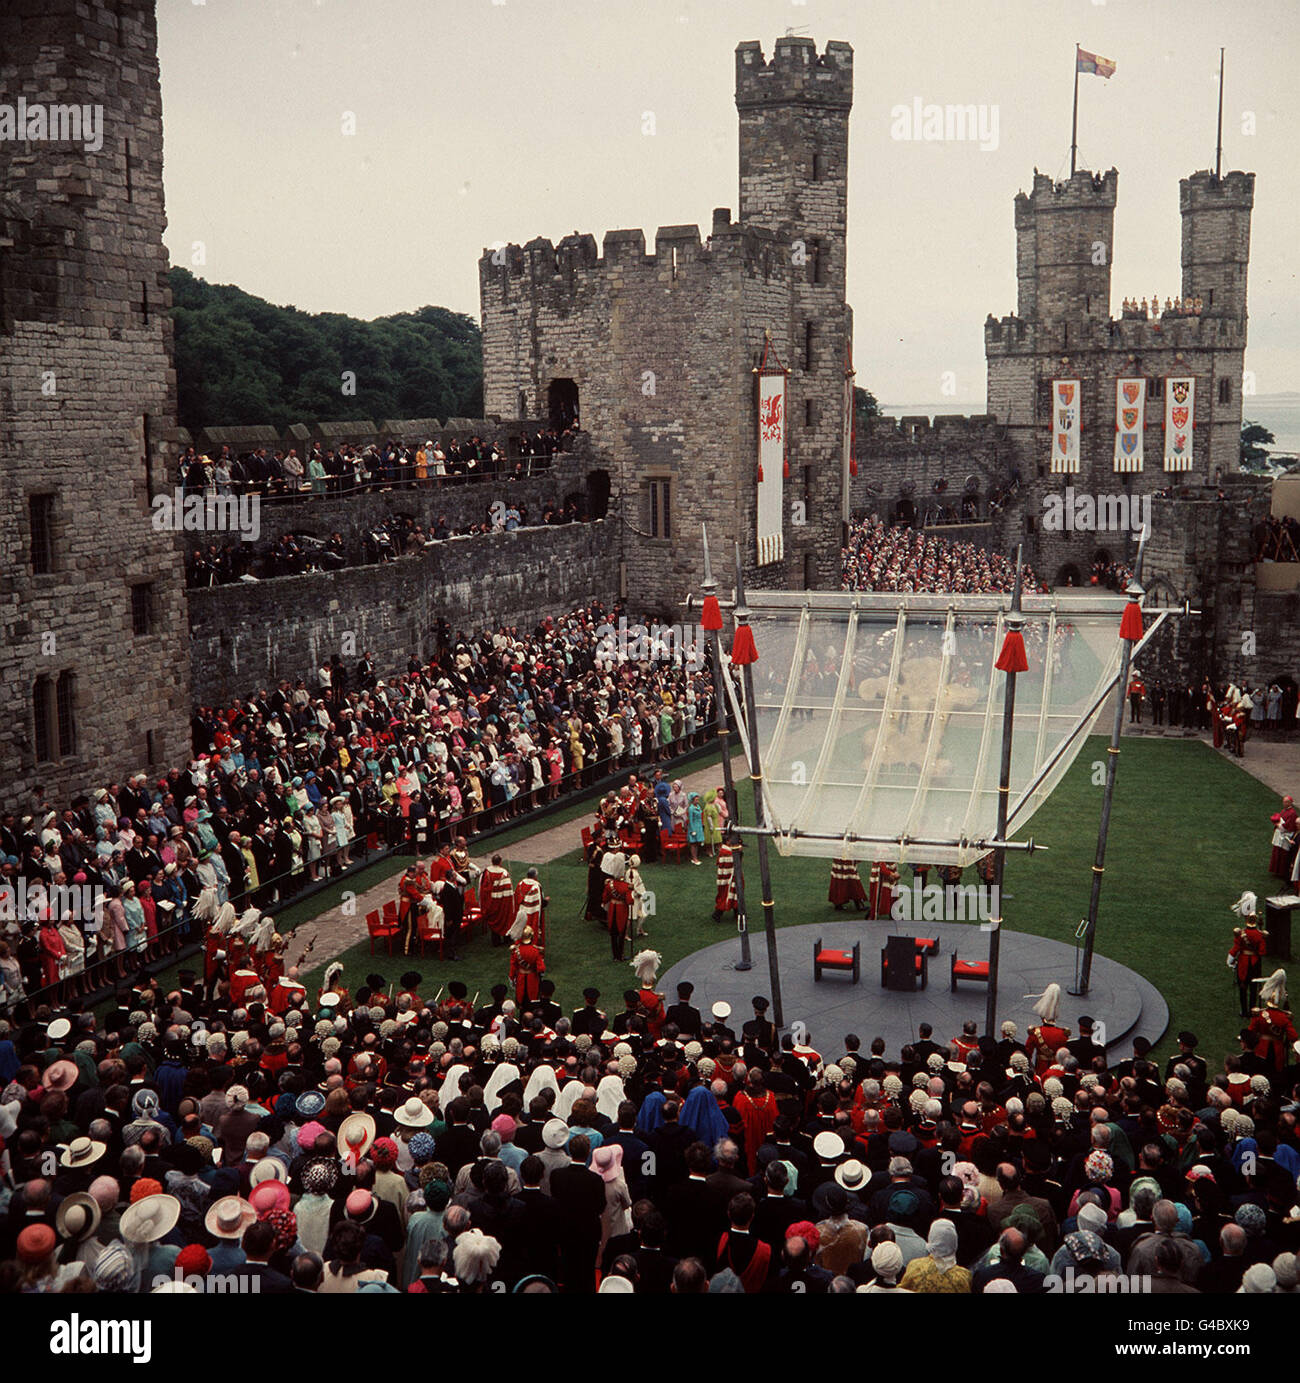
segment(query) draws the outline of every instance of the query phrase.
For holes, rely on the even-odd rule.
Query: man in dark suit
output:
[[[1000,1254],[999,1261],[977,1269],[973,1275],[971,1290],[975,1294],[981,1294],[986,1290],[988,1283],[996,1279],[1006,1279],[1012,1282],[1019,1294],[1041,1294],[1044,1290],[1043,1284],[1044,1274],[1024,1266],[1022,1259],[1029,1245],[1026,1236],[1017,1229],[1008,1229],[1002,1233],[998,1241]]]
[[[451,1101],[447,1111],[451,1122],[449,1127],[438,1137],[435,1147],[435,1154],[438,1160],[446,1164],[453,1178],[462,1167],[476,1160],[479,1150],[479,1134],[469,1121],[470,1111],[468,1102],[464,1097],[458,1096]]]
[[[584,1007],[574,1013],[571,1024],[571,1031],[573,1035],[587,1034],[595,1040],[605,1031],[607,1019],[605,1013],[595,1006],[601,994],[597,989],[589,987],[583,991]]]
[[[268,1221],[255,1221],[244,1232],[242,1246],[247,1261],[238,1270],[241,1292],[264,1294],[282,1294],[292,1291],[292,1283],[289,1277],[270,1266],[269,1259],[274,1247],[276,1234],[274,1226]]]
[[[1086,1073],[1093,1070],[1092,1062],[1096,1056],[1105,1057],[1105,1047],[1092,1039],[1095,1028],[1094,1021],[1090,1016],[1081,1016],[1078,1021],[1080,1036],[1065,1044],[1067,1049],[1075,1056],[1082,1071]]]
[[[685,1156],[687,1148],[696,1140],[693,1132],[678,1122],[680,1104],[675,1098],[668,1098],[663,1105],[664,1124],[647,1137],[654,1157],[654,1175],[656,1194],[661,1196],[673,1185],[685,1179],[687,1175]]]
[[[606,1201],[605,1186],[602,1176],[585,1166],[591,1150],[590,1140],[584,1135],[576,1134],[569,1140],[568,1151],[572,1160],[568,1166],[557,1168],[550,1175],[550,1194],[563,1216],[559,1240],[562,1286],[567,1293],[590,1293],[595,1287],[595,1261],[601,1233],[601,1221]]]
[[[677,985],[678,1002],[666,1009],[665,1022],[676,1026],[679,1033],[690,1038],[699,1038],[702,1026],[702,1016],[699,1010],[691,1005],[690,1001],[695,987],[688,981],[683,981]]]
[[[623,1149],[622,1165],[631,1198],[634,1203],[648,1193],[650,1185],[649,1169],[652,1164],[646,1159],[651,1150],[649,1145],[635,1130],[637,1105],[628,1099],[619,1104],[616,1129],[604,1135],[604,1145],[619,1144]]]
[[[522,1191],[513,1199],[522,1209],[519,1225],[520,1252],[516,1260],[520,1277],[538,1273],[557,1281],[559,1276],[559,1249],[564,1213],[552,1196],[544,1194],[541,1188],[545,1166],[539,1157],[530,1154],[518,1167]]]
[[[718,1240],[726,1227],[725,1207],[720,1215],[716,1198],[708,1183],[709,1152],[704,1144],[696,1142],[687,1147],[685,1158],[687,1174],[686,1178],[670,1187],[664,1202],[664,1212],[668,1227],[668,1251],[679,1258],[698,1257],[707,1267],[711,1267]]]
[[[928,1022],[924,1022],[919,1025],[919,1039],[911,1044],[917,1061],[923,1068],[927,1063],[930,1056],[936,1054],[946,1057],[946,1050],[932,1040],[932,1026]]]

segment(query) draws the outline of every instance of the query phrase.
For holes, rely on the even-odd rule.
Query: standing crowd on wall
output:
[[[556,452],[565,450],[579,430],[576,420],[561,431],[553,428],[521,433],[510,441],[486,439],[479,435],[444,443],[428,438],[422,443],[378,442],[363,446],[347,444],[335,448],[317,442],[302,456],[295,447],[269,449],[264,446],[238,455],[223,444],[216,456],[202,454],[192,445],[180,459],[177,482],[187,495],[210,493],[223,496],[259,495],[266,498],[312,495],[337,495],[410,488],[452,479],[522,478],[549,464]]]

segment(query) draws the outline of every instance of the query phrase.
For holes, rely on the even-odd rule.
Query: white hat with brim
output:
[[[337,1142],[341,1156],[353,1155],[357,1158],[364,1157],[374,1139],[376,1132],[376,1125],[373,1116],[363,1112],[353,1112],[346,1117],[339,1126]]]
[[[835,1171],[835,1181],[847,1191],[854,1192],[865,1187],[869,1179],[867,1170],[858,1159],[849,1159],[837,1167]]]
[[[425,1128],[434,1121],[433,1111],[418,1097],[412,1095],[395,1112],[393,1117],[396,1123],[403,1127],[412,1128]]]
[[[144,1197],[129,1206],[121,1215],[119,1226],[119,1236],[128,1243],[143,1244],[155,1242],[161,1239],[174,1228],[179,1218],[181,1207],[178,1198],[165,1193],[157,1193]]]
[[[60,1165],[66,1168],[77,1168],[90,1166],[104,1156],[107,1151],[106,1143],[83,1136],[73,1139],[61,1154]]]
[[[209,1234],[224,1240],[239,1240],[248,1226],[257,1220],[257,1212],[250,1202],[242,1197],[233,1195],[221,1198],[210,1206],[205,1215],[205,1226]]]
[[[711,1012],[714,1018],[720,1020],[724,1020],[731,1016],[732,1008],[730,1004],[724,1001],[717,1001],[712,1005]]]
[[[70,1020],[64,1017],[52,1020],[46,1030],[46,1036],[53,1041],[61,1041],[71,1034],[72,1026]]]
[[[813,1146],[815,1154],[820,1158],[829,1161],[843,1156],[846,1147],[840,1135],[828,1130],[824,1130],[816,1135]]]
[[[543,1142],[546,1147],[557,1150],[564,1147],[567,1143],[570,1131],[568,1126],[562,1119],[555,1118],[548,1121],[543,1128],[542,1135]]]
[[[268,1156],[261,1159],[253,1165],[249,1172],[250,1188],[271,1180],[275,1180],[286,1183],[289,1178],[288,1169],[284,1163],[277,1158]]]

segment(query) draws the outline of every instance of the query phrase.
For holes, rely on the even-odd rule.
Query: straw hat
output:
[[[288,1179],[288,1167],[277,1158],[268,1156],[262,1158],[251,1167],[249,1174],[250,1187],[256,1187],[268,1182],[276,1182],[285,1183]]]
[[[227,1240],[239,1240],[244,1232],[258,1217],[257,1211],[250,1202],[237,1195],[222,1197],[210,1206],[205,1215],[205,1227],[210,1234],[217,1238]],[[125,1227],[126,1215],[137,1207],[132,1206],[121,1218]],[[123,1237],[127,1237],[123,1228]]]
[[[75,1085],[79,1077],[78,1067],[71,1060],[57,1060],[44,1070],[41,1079],[46,1089],[53,1091],[67,1091]]]
[[[60,1165],[66,1168],[80,1168],[90,1166],[104,1156],[107,1151],[106,1143],[83,1136],[73,1139],[67,1146],[60,1158]]]
[[[99,1226],[102,1214],[99,1204],[88,1192],[80,1191],[67,1195],[61,1202],[56,1212],[56,1228],[60,1239],[81,1242],[89,1238]]]
[[[542,1132],[543,1141],[546,1147],[557,1150],[566,1146],[570,1131],[568,1125],[562,1120],[558,1118],[553,1118],[546,1123]]]

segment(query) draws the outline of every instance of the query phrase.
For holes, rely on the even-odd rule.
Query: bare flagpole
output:
[[[1216,183],[1220,180],[1221,173],[1222,153],[1223,92],[1224,78],[1224,48],[1220,47],[1220,56],[1217,129],[1215,172]]]
[[[1080,45],[1076,42],[1076,55],[1073,91],[1071,156],[1070,163],[1070,173],[1072,178],[1075,172],[1077,149],[1077,130],[1079,58]]]
[[[727,697],[722,678],[720,646],[721,634],[721,615],[706,612],[701,622],[708,636],[711,667],[716,699],[716,736],[721,746],[725,801],[730,823],[739,826],[740,819],[732,769]],[[734,877],[737,899],[738,930],[740,934],[741,956],[734,968],[739,971],[752,970],[752,958],[745,902],[743,866],[743,842],[738,836],[733,847]],[[704,575],[701,585],[703,598],[716,597],[717,582],[712,576],[707,536],[707,524],[702,524],[703,537]]]

